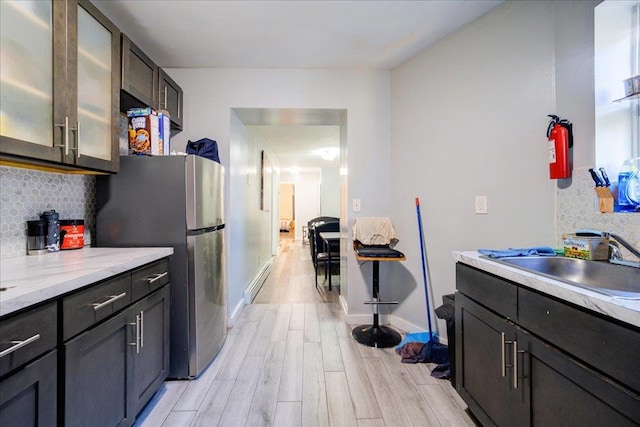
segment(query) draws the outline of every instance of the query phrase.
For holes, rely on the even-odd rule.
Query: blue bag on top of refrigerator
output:
[[[218,146],[216,141],[208,138],[204,138],[197,141],[192,141],[188,140],[187,144],[186,149],[187,154],[193,154],[207,158],[220,163],[218,152]]]

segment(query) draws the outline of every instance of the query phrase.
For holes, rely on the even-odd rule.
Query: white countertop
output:
[[[77,250],[62,251],[36,256],[28,256],[4,260],[0,260],[0,288],[8,288],[0,293],[0,316],[8,314],[119,274],[173,254],[172,247],[146,248],[100,248],[87,247]]]
[[[453,254],[456,261],[469,265],[520,284],[524,286],[558,298],[593,311],[636,326],[640,328],[640,300],[635,300],[609,296],[540,275],[502,264],[486,258],[481,257],[477,251],[458,251]]]

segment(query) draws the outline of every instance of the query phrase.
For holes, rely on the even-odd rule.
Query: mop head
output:
[[[439,342],[436,332],[416,332],[412,333],[407,333],[395,349],[399,349],[407,343],[412,342],[427,343],[431,341]]]

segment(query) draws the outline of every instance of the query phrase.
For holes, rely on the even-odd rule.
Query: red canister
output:
[[[75,249],[81,249],[84,245],[84,220],[74,219],[69,220],[60,220],[60,236],[61,239],[60,250]]]

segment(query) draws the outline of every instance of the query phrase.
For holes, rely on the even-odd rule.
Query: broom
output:
[[[420,208],[419,198],[416,197],[415,200],[418,226],[420,241],[422,267],[422,271],[426,305],[426,309],[428,325],[428,332],[421,332],[407,333],[403,339],[396,348],[397,349],[401,348],[404,344],[410,342],[430,343],[437,338],[437,334],[432,329],[430,310],[428,276],[426,249],[424,244],[423,231]]]

